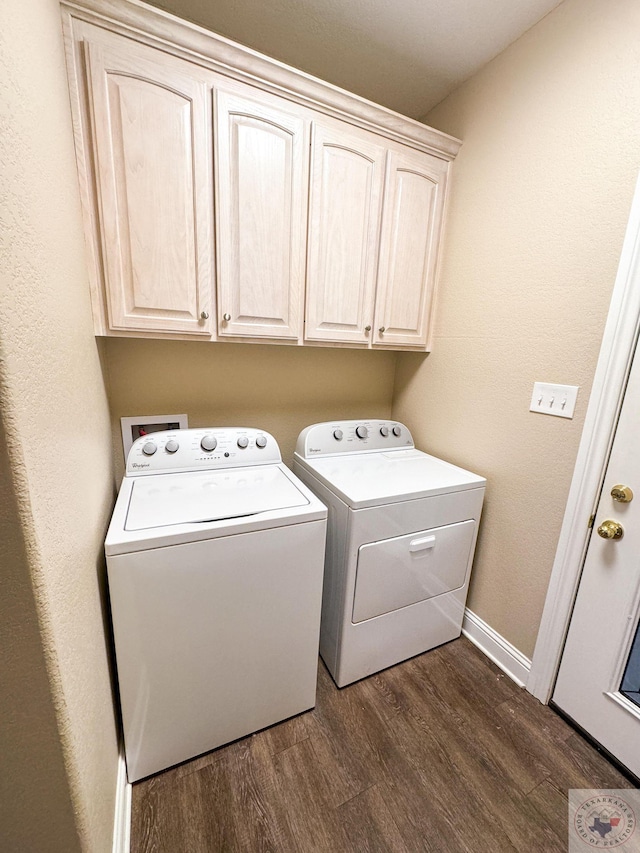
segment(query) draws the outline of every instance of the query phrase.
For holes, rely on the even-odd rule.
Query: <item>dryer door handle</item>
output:
[[[415,552],[433,548],[436,542],[436,536],[434,535],[427,536],[412,540],[409,545],[409,552]]]

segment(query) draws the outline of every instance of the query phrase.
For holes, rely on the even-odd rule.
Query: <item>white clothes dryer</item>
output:
[[[486,479],[415,449],[408,427],[394,421],[366,420],[317,423],[303,430],[298,439],[292,469],[329,508],[320,645],[320,654],[338,686],[343,686],[460,636],[478,526],[486,483]]]
[[[216,428],[154,433],[133,443],[105,545],[128,778],[132,782],[314,707],[315,698],[327,508],[282,463],[278,445],[270,434],[253,429]]]

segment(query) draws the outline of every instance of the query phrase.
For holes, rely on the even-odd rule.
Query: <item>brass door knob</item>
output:
[[[618,522],[611,520],[606,520],[597,528],[597,532],[600,537],[609,540],[617,540],[621,539],[624,533],[622,525]]]
[[[614,485],[611,490],[611,496],[616,502],[627,503],[633,501],[633,492],[630,487],[623,485]]]

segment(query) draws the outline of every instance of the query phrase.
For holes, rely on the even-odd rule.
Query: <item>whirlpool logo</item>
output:
[[[133,464],[132,462],[132,468],[137,469],[141,469],[148,468],[150,467],[150,463],[142,463],[144,464],[134,462]]]

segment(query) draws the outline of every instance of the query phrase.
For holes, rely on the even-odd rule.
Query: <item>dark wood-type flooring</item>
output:
[[[316,709],[133,785],[132,853],[212,853],[237,851],[287,853],[340,853],[344,851],[410,853],[421,851],[491,853],[510,851],[550,853],[567,850],[567,793],[569,788],[629,788],[633,785],[552,710],[515,685],[464,637],[339,691],[320,662]]]

